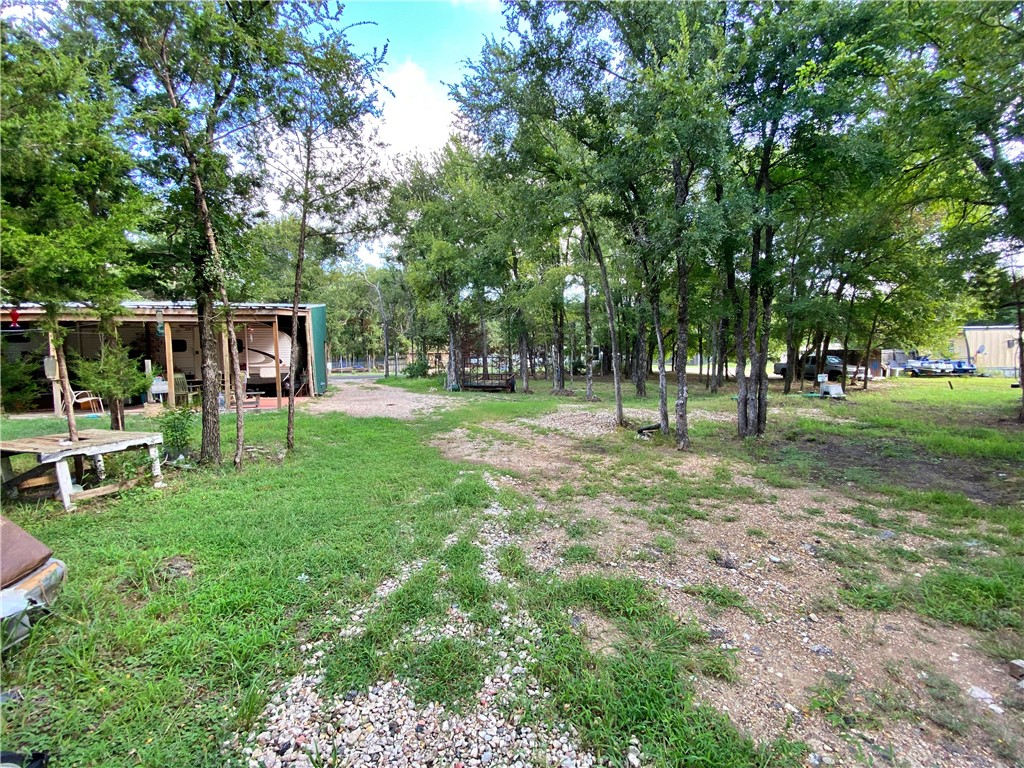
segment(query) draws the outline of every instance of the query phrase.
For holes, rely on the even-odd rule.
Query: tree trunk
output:
[[[665,342],[663,330],[661,325],[660,306],[660,297],[652,296],[651,304],[652,318],[654,324],[657,348],[657,362],[659,382],[659,418],[660,430],[663,435],[669,435],[669,421],[667,401],[667,383]]]
[[[564,355],[564,311],[557,300],[552,307],[553,352],[552,357],[552,394],[563,394],[565,390]]]
[[[234,320],[233,311],[229,302],[226,289],[221,285],[222,300],[225,310],[228,341],[228,356],[231,367],[235,400],[236,426],[236,440],[233,464],[236,470],[241,469],[244,453],[244,387],[238,353],[238,342]],[[293,372],[290,378],[293,398],[296,384]]]
[[[446,375],[446,389],[450,391],[457,391],[462,387],[458,375],[459,370],[457,357],[458,353],[457,344],[457,318],[454,312],[447,312],[446,317],[448,332],[448,361]]]
[[[1018,415],[1018,423],[1024,424],[1024,297],[1022,287],[1023,277],[1019,276],[1014,266],[1011,270],[1011,279],[1013,287],[1013,292],[1016,306],[1017,326],[1018,372],[1018,382],[1021,386],[1021,409]]]
[[[527,338],[525,330],[520,330],[518,337],[519,363],[520,371],[520,375],[522,382],[522,393],[528,393],[532,390],[529,389],[529,356]],[[521,317],[521,309],[516,311]]]
[[[703,333],[703,326],[698,323],[697,332],[698,354],[698,381],[704,378],[705,361],[704,356]]]
[[[856,289],[853,289],[848,308],[848,313],[844,330],[843,344],[842,367],[842,371],[840,379],[843,390],[846,391],[848,385],[846,368],[852,322],[852,317],[856,296]]]
[[[689,338],[689,278],[690,266],[688,260],[680,248],[676,255],[677,289],[676,346],[675,350],[677,394],[675,406],[676,420],[675,438],[677,450],[689,450],[691,445],[688,429],[688,387],[686,373],[686,360]]]
[[[634,342],[632,360],[632,376],[635,387],[636,396],[643,399],[647,396],[646,382],[649,365],[647,361],[647,338],[648,334],[646,316],[641,305],[638,313],[637,332]]]
[[[591,362],[591,358],[593,347],[593,329],[592,325],[589,281],[585,271],[582,277],[585,336],[585,352],[583,356],[586,369],[586,390],[585,399],[589,402],[595,401],[593,390],[593,368]]]
[[[616,314],[606,264],[599,240],[591,227],[585,221],[584,226],[589,243],[597,261],[601,278],[606,310],[609,326],[609,334],[611,342],[611,362],[615,400],[615,407],[616,425],[622,427],[626,426],[623,407],[621,384],[621,375],[617,331]]]
[[[299,363],[298,340],[298,320],[304,262],[308,230],[308,218],[310,203],[310,178],[314,152],[312,126],[308,123],[303,133],[304,168],[303,173],[303,189],[301,203],[302,207],[300,219],[299,237],[297,247],[291,314],[292,321],[290,343],[288,410],[287,416],[286,443],[287,450],[293,450],[295,445],[294,432],[295,405],[297,374]]]
[[[64,348],[64,340],[59,332],[53,333],[55,354],[62,394],[64,402],[64,408],[68,427],[69,439],[73,442],[77,442],[79,438],[74,409],[73,395],[67,365],[66,356]]]
[[[786,357],[787,363],[784,374],[783,394],[790,394],[792,385],[796,350],[795,335],[795,311],[794,307],[797,294],[796,281],[796,257],[795,252],[791,255],[789,269],[789,307],[787,312],[786,335]]]
[[[714,319],[711,344],[712,352],[712,359],[708,362],[713,364],[713,369],[709,363],[709,388],[711,394],[717,394],[722,382],[722,370],[726,356],[725,352],[726,342],[724,335],[724,318],[719,316]]]
[[[872,325],[867,338],[867,344],[864,356],[864,380],[862,388],[865,392],[868,388],[869,363],[875,335],[877,331],[877,327],[880,309],[874,316],[872,321]]]
[[[688,173],[684,175],[681,162],[676,158],[672,165],[674,189],[674,205],[677,217],[676,245],[676,283],[677,305],[676,328],[676,345],[674,353],[674,366],[676,374],[677,394],[675,405],[676,421],[675,439],[677,450],[688,450],[691,446],[688,430],[688,386],[686,373],[689,339],[689,289],[690,263],[684,248],[684,234],[682,212],[689,196],[690,182],[695,166],[690,164]],[[715,189],[720,201],[722,189],[720,185]]]
[[[775,227],[770,224],[765,227],[765,240],[763,253],[765,269],[764,273],[769,277],[762,284],[760,289],[761,301],[761,316],[760,339],[758,357],[758,367],[756,371],[757,391],[757,407],[756,436],[762,436],[766,433],[768,384],[767,369],[772,309],[775,291],[771,278],[774,255],[774,243]]]
[[[213,319],[215,300],[211,293],[202,293],[197,298],[197,306],[200,341],[202,437],[199,462],[221,464],[219,407],[218,398],[220,373],[216,354],[217,342]],[[171,371],[168,376],[174,376]]]

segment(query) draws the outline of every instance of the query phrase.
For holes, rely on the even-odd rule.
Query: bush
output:
[[[0,354],[3,358],[0,368],[0,405],[3,411],[23,411],[31,409],[44,390],[39,375],[43,371],[39,354],[28,354],[21,357],[8,359],[2,347],[0,347]]]
[[[130,350],[117,339],[111,344],[102,344],[98,359],[86,359],[75,356],[74,365],[76,377],[82,388],[88,390],[101,397],[108,402],[118,401],[139,395],[147,390],[152,384],[153,376],[140,370],[137,362],[130,356]]]
[[[165,451],[169,457],[174,458],[180,455],[188,456],[191,452],[191,441],[193,425],[195,424],[198,413],[194,408],[183,406],[183,407],[167,410],[158,417],[159,422],[163,436]]]
[[[425,378],[429,376],[429,365],[426,359],[422,357],[405,367],[405,375],[410,378]]]

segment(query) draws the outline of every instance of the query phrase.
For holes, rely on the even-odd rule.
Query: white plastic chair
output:
[[[72,391],[73,399],[74,404],[84,405],[88,404],[90,411],[105,414],[102,398],[94,395],[89,390],[81,390],[79,391]]]

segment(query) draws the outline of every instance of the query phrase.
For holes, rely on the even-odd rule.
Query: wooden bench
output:
[[[498,374],[490,374],[486,376],[478,376],[471,378],[464,379],[461,385],[461,389],[469,391],[500,392],[515,393],[515,377]]]

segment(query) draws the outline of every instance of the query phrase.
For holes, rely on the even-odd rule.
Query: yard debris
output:
[[[740,563],[733,554],[729,553],[726,554],[716,553],[713,558],[714,562],[721,567],[730,570],[738,570],[740,567]]]

